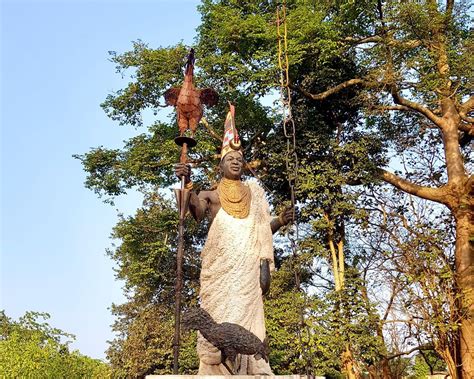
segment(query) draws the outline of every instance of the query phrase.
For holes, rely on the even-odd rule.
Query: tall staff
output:
[[[194,53],[194,49],[191,49],[187,57],[183,86],[168,89],[164,94],[165,101],[167,105],[171,105],[176,107],[179,132],[180,136],[175,139],[176,144],[181,147],[180,163],[187,163],[187,156],[188,148],[196,147],[196,141],[193,137],[199,123],[203,115],[203,105],[212,106],[218,103],[218,95],[216,91],[210,88],[198,89],[194,87],[193,76],[195,58]],[[178,364],[180,341],[180,324],[181,294],[183,285],[182,270],[184,251],[184,220],[188,206],[190,194],[190,188],[186,188],[184,175],[181,179],[181,188],[175,190],[179,214],[179,219],[177,259],[175,295],[175,330],[173,346],[173,374],[178,374]],[[191,133],[191,137],[185,136],[185,134],[189,129]]]
[[[186,188],[184,176],[181,176],[181,189],[174,189],[176,197],[179,215],[178,239],[177,258],[175,293],[175,327],[173,345],[173,374],[178,374],[179,365],[178,365],[180,341],[180,326],[181,304],[181,296],[183,284],[183,274],[182,270],[184,253],[184,219],[188,209],[190,194],[190,190]],[[194,139],[187,137],[176,137],[175,142],[182,147],[181,148],[180,163],[187,163],[187,152],[188,146],[193,147],[197,144]]]

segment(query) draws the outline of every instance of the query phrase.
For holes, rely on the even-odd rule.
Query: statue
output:
[[[243,182],[241,178],[244,166],[243,154],[241,150],[235,150],[240,146],[231,105],[231,110],[226,119],[220,166],[222,177],[216,190],[196,192],[191,191],[189,209],[193,217],[199,222],[207,216],[211,223],[206,242],[201,252],[202,261],[200,298],[202,307],[218,323],[233,323],[241,326],[257,336],[261,341],[265,341],[265,332],[262,290],[269,287],[269,273],[274,266],[272,234],[292,220],[294,211],[287,209],[275,218],[270,217],[269,206],[262,188],[254,181]],[[231,374],[221,362],[221,351],[199,334],[197,347],[200,360],[199,375],[227,375]],[[242,375],[271,375],[272,371],[268,363],[263,359],[257,359],[251,355],[238,355],[233,372]],[[175,166],[175,174],[184,180],[187,189],[192,190],[191,170],[188,165],[181,163]]]

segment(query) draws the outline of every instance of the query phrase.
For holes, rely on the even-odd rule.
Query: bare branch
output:
[[[349,87],[356,85],[367,85],[369,82],[363,79],[359,79],[351,79],[342,83],[323,92],[317,94],[313,94],[309,92],[298,86],[296,86],[290,83],[289,85],[290,89],[296,90],[306,97],[310,99],[320,101],[318,100],[323,100],[330,96],[339,92]]]
[[[468,123],[474,124],[474,118],[468,116],[468,113],[473,111],[474,109],[474,96],[471,96],[468,100],[461,105],[458,109],[461,119]],[[474,133],[470,130],[462,129],[462,130],[466,131],[470,134]]]
[[[386,321],[390,312],[392,306],[396,295],[397,293],[397,282],[394,282],[393,286],[392,287],[392,292],[386,309],[383,318],[382,316],[382,321]],[[397,275],[397,279],[399,276],[400,275]]]
[[[416,325],[418,323],[412,319],[391,319],[389,320],[384,320],[383,324],[396,324],[401,323],[408,324],[412,324]]]
[[[466,122],[467,123],[461,123],[458,125],[458,129],[468,133],[469,135],[474,136],[474,118],[469,118],[465,117],[468,119],[466,120],[463,118]],[[469,125],[470,124],[472,125]]]
[[[219,136],[210,126],[206,118],[202,117],[200,121],[205,127],[208,130],[212,137],[213,137],[219,141],[222,142],[222,137]]]
[[[474,118],[472,117],[470,117],[464,114],[460,114],[461,119],[465,122],[470,124],[474,124]],[[470,130],[465,130],[467,129],[459,128],[461,129],[470,132]],[[468,129],[472,129],[472,127],[470,128],[466,124],[466,126]]]
[[[381,37],[377,35],[373,35],[375,36],[363,37],[361,38],[347,37],[343,39],[343,42],[346,42],[352,44],[356,44],[375,43],[380,42],[383,40],[382,37]]]
[[[421,40],[410,40],[406,41],[395,41],[392,43],[388,43],[391,44],[392,44],[396,46],[401,46],[407,48],[415,48],[419,46],[421,46],[422,43]]]
[[[461,114],[462,113],[466,114],[468,113],[474,109],[474,95],[472,96],[462,104],[461,105],[459,110]]]
[[[401,96],[398,91],[396,85],[392,85],[391,92],[392,97],[395,103],[409,108],[413,110],[418,112],[426,117],[441,129],[444,125],[444,122],[442,118],[436,115],[430,110],[424,107],[420,104],[406,99]]]
[[[446,18],[446,27],[448,26],[447,24],[449,23],[452,17],[452,14],[454,6],[454,0],[447,0],[446,3],[446,11],[445,13],[447,17]]]
[[[384,37],[377,35],[371,36],[358,38],[350,37],[346,37],[341,41],[353,45],[358,45],[370,43],[380,43],[384,41]],[[402,41],[394,39],[392,35],[388,36],[389,33],[387,31],[387,37],[390,37],[386,41],[387,45],[394,46],[404,48],[410,48],[408,49],[415,48],[422,45],[422,41],[416,39],[412,40],[408,40]]]
[[[433,347],[428,345],[423,345],[425,346],[421,346],[415,347],[405,352],[402,352],[388,356],[385,358],[389,360],[405,355],[408,355],[416,351],[425,350],[433,350]]]
[[[393,111],[391,110],[398,111],[415,111],[411,108],[406,106],[400,105],[385,105],[381,106],[376,106],[372,107],[373,109],[383,111]]]
[[[445,194],[446,192],[444,187],[436,188],[418,185],[400,177],[390,172],[383,169],[379,169],[379,174],[381,179],[386,182],[391,184],[401,190],[407,193],[429,200],[437,202],[442,204],[446,204]]]

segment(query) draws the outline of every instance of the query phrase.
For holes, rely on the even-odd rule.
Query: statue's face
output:
[[[224,158],[221,162],[221,167],[224,177],[228,179],[240,179],[243,169],[243,157],[239,152],[235,151],[230,151]]]

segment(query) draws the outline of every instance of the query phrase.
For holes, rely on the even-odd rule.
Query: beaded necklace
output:
[[[235,180],[224,178],[222,178],[217,188],[221,205],[224,210],[233,217],[242,219],[247,217],[250,211],[251,195],[249,187],[245,185],[239,180]]]

